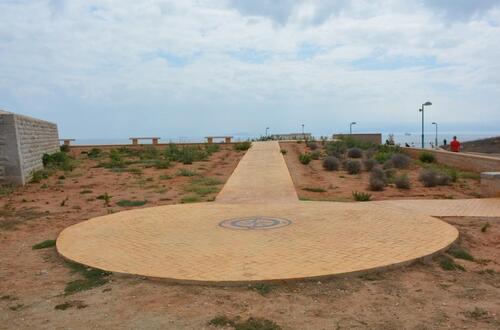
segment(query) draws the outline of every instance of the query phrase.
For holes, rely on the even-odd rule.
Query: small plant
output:
[[[166,169],[170,167],[171,165],[170,161],[166,160],[156,160],[155,164],[155,168],[160,169]]]
[[[103,194],[98,196],[97,199],[102,200],[104,201],[104,205],[107,207],[110,207],[110,203],[112,196],[111,196],[106,192]]]
[[[352,175],[357,174],[359,174],[361,171],[362,166],[360,161],[358,160],[348,160],[346,163],[346,169],[348,173]]]
[[[308,141],[307,143],[306,141],[306,145],[310,150],[314,150],[318,149],[318,147],[317,143],[312,141]]]
[[[472,319],[478,320],[483,319],[488,317],[488,312],[485,310],[479,307],[475,307],[474,310],[465,312],[464,314],[469,318],[474,318]]]
[[[430,153],[430,152],[425,151],[421,153],[419,157],[419,160],[424,163],[433,163],[435,162],[435,158],[434,154]]]
[[[471,261],[474,261],[474,257],[467,251],[463,248],[457,245],[453,245],[447,252],[455,258]]]
[[[85,189],[81,191],[80,190],[80,194],[89,194],[93,192],[93,191],[89,189]]]
[[[47,179],[49,177],[49,173],[47,170],[43,169],[41,170],[33,171],[31,181],[33,183],[38,183],[42,181],[43,179]]]
[[[67,201],[69,201],[69,197],[66,197],[62,202],[61,200],[60,206],[63,207],[65,206]]]
[[[67,262],[68,266],[72,269],[72,271],[80,274],[84,278],[69,282],[65,288],[65,295],[69,295],[74,293],[91,289],[105,284],[109,281],[107,278],[111,273],[97,269],[82,265],[70,262]]]
[[[66,153],[70,151],[70,146],[66,144],[64,144],[60,146],[60,151]]]
[[[402,175],[397,176],[394,181],[395,184],[397,188],[402,189],[409,189],[410,187],[410,181],[407,175],[406,174],[402,174]]]
[[[370,201],[371,197],[372,197],[371,194],[363,192],[352,191],[352,195],[355,201],[359,201],[361,202],[366,201]]]
[[[434,187],[438,184],[437,172],[432,170],[424,170],[420,173],[419,177],[419,181],[426,187]]]
[[[332,156],[327,156],[323,161],[323,168],[328,171],[335,171],[339,169],[340,163],[338,159],[336,157]]]
[[[198,195],[192,194],[190,195],[185,196],[181,199],[181,203],[195,203],[200,201],[200,197]]]
[[[363,161],[363,164],[365,171],[370,171],[376,166],[378,162],[374,159],[372,158],[370,158]]]
[[[269,284],[263,283],[258,283],[254,285],[251,285],[250,287],[251,289],[256,291],[263,296],[271,292],[271,287]]]
[[[456,270],[460,270],[464,271],[465,269],[464,267],[460,265],[455,263],[455,261],[451,258],[445,255],[442,255],[437,258],[437,259],[441,268],[444,270],[449,271]]]
[[[56,305],[54,308],[54,309],[59,310],[65,310],[69,308],[75,307],[78,309],[82,309],[88,307],[83,301],[78,300],[74,300],[72,301],[68,301],[61,304]]]
[[[490,224],[491,223],[487,222],[481,227],[481,232],[485,233],[490,226]]]
[[[147,202],[147,200],[128,200],[125,199],[118,201],[116,204],[121,207],[137,207],[145,205]]]
[[[407,155],[400,153],[396,153],[392,155],[390,159],[392,164],[395,168],[401,169],[405,169],[409,167],[410,163],[410,159]]]
[[[377,167],[373,168],[370,174],[369,185],[370,190],[375,191],[383,191],[387,183],[387,177],[385,172],[381,169]]]
[[[56,245],[56,241],[54,240],[45,240],[45,241],[38,243],[32,246],[32,248],[33,250],[49,248],[49,247],[53,247]]]
[[[312,187],[304,187],[306,188],[302,188],[302,190],[306,191],[319,193],[326,192],[326,190],[322,188]]]
[[[216,327],[227,327],[229,326],[234,328],[235,324],[235,322],[226,316],[220,315],[222,316],[217,316],[212,319],[208,321],[208,325]]]
[[[280,151],[282,155],[286,155],[287,154],[287,150],[283,149],[280,150]]]
[[[96,158],[100,157],[102,153],[101,149],[97,148],[92,148],[87,154],[88,158]]]
[[[171,175],[161,175],[159,176],[160,180],[169,180],[173,178]]]
[[[194,171],[187,169],[183,168],[179,170],[178,175],[180,176],[191,177],[196,175],[198,174]]]
[[[390,159],[393,153],[389,152],[381,151],[377,151],[379,152],[375,153],[374,158],[378,163],[382,164],[386,162],[386,161]]]
[[[322,153],[318,150],[315,150],[310,153],[312,159],[314,160],[318,160],[320,158],[321,154]]]
[[[347,152],[347,156],[350,158],[361,158],[363,154],[363,151],[359,148],[349,148]]]
[[[247,141],[243,142],[236,143],[234,146],[234,149],[238,151],[244,151],[248,150],[251,146],[251,142]]]
[[[10,184],[5,184],[7,185],[0,185],[0,196],[7,196],[14,192],[15,188],[14,185]]]
[[[444,185],[450,185],[452,181],[452,178],[448,175],[445,173],[438,173],[436,177],[436,181],[437,185],[443,186]]]
[[[299,161],[304,165],[306,165],[310,163],[312,159],[311,155],[309,153],[299,154]]]

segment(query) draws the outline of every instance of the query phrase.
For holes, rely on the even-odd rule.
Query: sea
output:
[[[460,133],[446,132],[438,133],[437,137],[438,145],[444,144],[444,139],[448,144],[456,134],[458,141],[464,142],[492,137],[500,136],[500,131],[498,132],[468,132]],[[413,132],[407,132],[403,133],[382,133],[382,140],[383,144],[392,135],[395,143],[399,145],[404,146],[406,143],[411,146],[420,147],[421,145],[421,133]],[[127,138],[78,138],[71,144],[76,145],[114,145],[131,144],[131,141]],[[179,136],[177,137],[161,137],[160,143],[201,143],[205,141],[204,137],[198,136]],[[436,139],[435,133],[426,133],[424,137],[425,148],[431,148],[434,146]],[[239,135],[233,134],[233,141],[237,142],[250,140],[259,138],[259,135]],[[152,142],[149,140],[143,140],[141,143],[147,144]],[[313,134],[317,140],[320,138],[321,134]]]

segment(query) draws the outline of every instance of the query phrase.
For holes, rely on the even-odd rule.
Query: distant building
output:
[[[274,140],[310,140],[313,138],[312,137],[311,133],[289,133],[287,134],[275,134],[271,135],[271,139]]]
[[[333,135],[333,139],[341,139],[344,137],[350,137],[350,138],[364,142],[368,142],[376,144],[382,144],[382,134],[380,133],[362,133],[358,134],[335,134]]]

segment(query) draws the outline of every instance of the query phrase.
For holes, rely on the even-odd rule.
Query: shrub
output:
[[[315,150],[319,147],[318,146],[316,142],[311,142],[313,141],[309,142],[309,141],[305,143],[307,144],[306,145],[309,149],[314,150]]]
[[[392,154],[393,153],[382,151],[377,151],[379,152],[375,153],[374,157],[377,161],[378,163],[382,164],[384,163],[391,158]]]
[[[377,161],[375,159],[371,158],[363,161],[364,168],[366,171],[370,171],[377,165]]]
[[[385,189],[386,183],[382,180],[378,178],[370,177],[369,184],[369,189],[373,191],[381,191]]]
[[[42,162],[44,166],[50,168],[54,169],[58,169],[66,171],[71,171],[75,168],[73,159],[64,152],[55,152],[57,153],[49,154],[44,154],[42,157]]]
[[[93,148],[88,152],[87,156],[90,158],[98,158],[101,154],[101,149],[97,148]]]
[[[393,182],[396,172],[397,171],[393,168],[388,168],[383,170],[387,179],[386,182],[386,183]]]
[[[183,176],[189,177],[194,176],[198,174],[194,171],[192,171],[188,169],[183,168],[179,170],[177,175],[182,176]]]
[[[287,150],[283,149],[280,150],[280,151],[282,155],[286,155],[287,154]]]
[[[430,152],[425,151],[421,153],[419,157],[419,160],[424,163],[433,163],[435,162],[435,158],[434,154],[430,153]]]
[[[334,141],[336,142],[331,142],[327,143],[325,147],[327,155],[336,157],[337,158],[342,158],[344,154],[347,149],[345,142],[341,141]]]
[[[388,160],[384,162],[382,167],[384,170],[389,169],[390,169],[394,168],[394,164],[392,162],[390,158],[389,160]]]
[[[436,176],[436,184],[441,186],[446,185],[450,185],[452,181],[452,178],[445,173],[438,173]]]
[[[394,182],[397,188],[402,189],[409,189],[410,187],[410,181],[407,175],[405,174],[403,174],[396,177]]]
[[[326,192],[326,190],[322,188],[310,187],[304,187],[306,188],[302,188],[302,190],[311,192],[315,192],[319,193]]]
[[[60,151],[66,153],[70,151],[70,146],[66,144],[64,144],[60,146]]]
[[[400,153],[396,153],[391,156],[390,160],[395,168],[401,169],[405,169],[409,167],[410,163],[410,159],[407,155]]]
[[[318,150],[316,150],[310,153],[312,159],[317,160],[320,158],[321,154],[322,153]]]
[[[348,157],[353,158],[361,158],[363,154],[363,151],[359,148],[352,148],[348,150],[347,155]]]
[[[346,163],[346,169],[348,173],[352,175],[354,174],[358,174],[361,172],[362,166],[360,161],[356,160],[348,160]]]
[[[370,174],[369,185],[369,189],[373,191],[382,191],[386,185],[387,184],[387,180],[386,173],[381,169],[377,167],[376,167],[374,168],[373,168]]]
[[[121,200],[116,203],[118,206],[125,207],[136,207],[145,205],[148,202],[145,200],[129,200],[123,199],[125,200]]]
[[[156,160],[155,164],[155,168],[160,169],[166,169],[170,167],[171,166],[170,161],[166,160]]]
[[[31,182],[34,183],[38,183],[42,181],[43,179],[47,179],[48,178],[50,173],[46,170],[37,170],[39,171],[34,171],[32,174]]]
[[[247,141],[243,142],[236,143],[234,146],[234,149],[238,151],[244,151],[248,150],[251,146],[251,142]]]
[[[34,250],[47,248],[56,246],[56,241],[54,240],[46,240],[44,241],[39,243],[32,246],[33,251]]]
[[[338,159],[336,157],[332,156],[328,156],[324,159],[323,164],[323,166],[325,170],[330,171],[334,171],[338,170],[340,163]]]
[[[421,172],[419,176],[419,181],[426,187],[435,187],[437,184],[438,180],[437,176],[437,172],[436,172],[432,170],[425,170]]]
[[[309,164],[312,159],[311,155],[308,153],[303,153],[305,154],[300,154],[299,156],[299,160],[302,164],[306,165]]]
[[[355,201],[369,201],[371,198],[371,194],[363,192],[359,192],[355,191],[351,193]]]

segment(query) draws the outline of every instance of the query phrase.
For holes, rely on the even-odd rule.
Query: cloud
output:
[[[488,118],[489,125],[500,128],[500,64],[500,9],[493,4],[471,6],[455,3],[405,2],[393,0],[321,1],[189,1],[147,0],[136,2],[114,0],[30,1],[0,1],[0,108],[57,121],[66,136],[118,137],[133,134],[185,135],[188,130],[200,135],[226,133],[231,131],[260,132],[263,125],[286,131],[295,130],[297,123],[304,122],[312,131],[323,135],[346,128],[343,122],[359,121],[359,130],[386,130],[391,120],[418,129],[417,106],[428,98],[434,103],[428,120],[442,121],[444,130],[450,118],[464,126],[476,127],[481,118]],[[469,115],[470,108],[476,112],[472,119]]]
[[[448,18],[454,20],[468,20],[483,15],[493,8],[500,5],[500,0],[472,0],[474,1],[466,0],[423,0],[423,3],[430,8],[438,13],[443,15]]]

